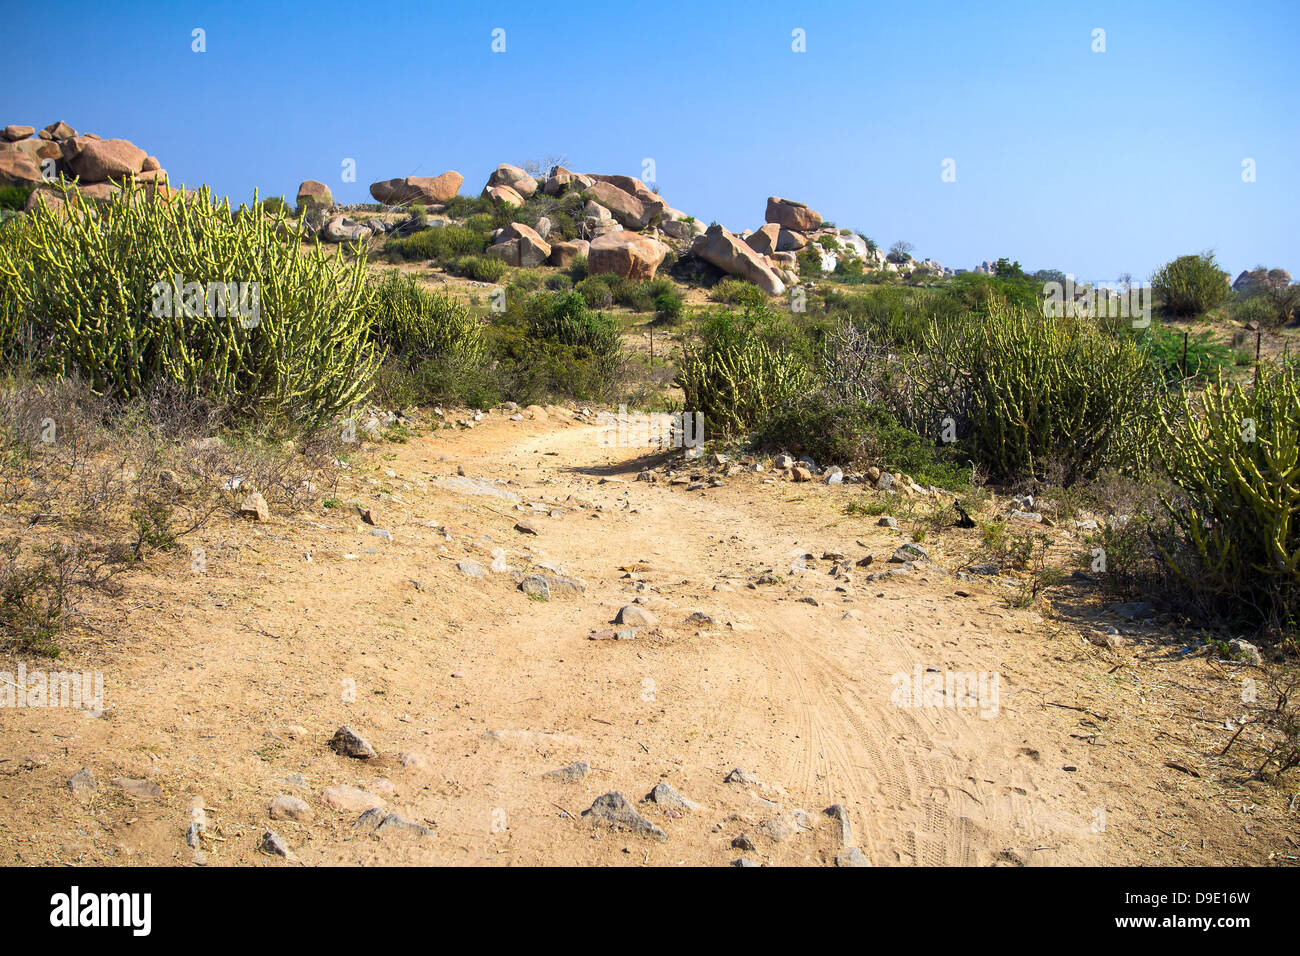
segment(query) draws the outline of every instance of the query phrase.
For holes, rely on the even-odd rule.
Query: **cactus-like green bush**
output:
[[[676,383],[685,393],[685,411],[703,413],[707,433],[714,436],[733,435],[751,430],[769,419],[775,412],[788,406],[813,386],[814,376],[808,357],[798,350],[782,347],[761,314],[747,312],[740,320],[728,313],[720,313],[705,330],[701,340],[684,347]]]
[[[1257,382],[1246,385],[1220,377],[1197,396],[1184,389],[1180,402],[1160,415],[1160,457],[1182,496],[1165,502],[1183,547],[1162,552],[1171,567],[1191,588],[1236,610],[1251,609],[1264,619],[1296,620],[1300,615],[1300,368],[1291,364],[1280,367],[1261,366]]]
[[[1005,480],[1047,475],[1050,468],[1064,485],[1091,477],[1106,466],[1143,466],[1150,458],[1155,416],[1161,396],[1161,380],[1151,363],[1130,337],[1105,333],[1085,320],[1053,318],[1031,310],[997,307],[987,317],[974,315],[930,323],[921,352],[908,360],[911,385],[903,412],[921,433],[961,445],[991,478]]]
[[[483,327],[463,303],[447,294],[425,290],[413,278],[403,276],[394,271],[371,285],[371,335],[376,345],[412,364],[429,359],[439,359],[465,366],[478,366],[484,361],[485,345]]]
[[[228,201],[215,204],[207,188],[195,196],[166,198],[143,187],[130,186],[111,201],[94,205],[73,189],[64,189],[64,206],[37,207],[13,240],[0,243],[0,280],[16,302],[18,331],[5,343],[26,342],[38,373],[84,376],[99,393],[123,398],[138,395],[157,382],[170,382],[222,404],[233,416],[315,423],[364,398],[375,360],[367,335],[365,261],[325,254],[317,244],[308,249],[285,225],[285,217],[244,210],[233,214]]]

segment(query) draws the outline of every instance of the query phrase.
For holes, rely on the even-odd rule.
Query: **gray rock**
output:
[[[548,601],[550,597],[550,589],[547,580],[542,575],[527,575],[518,586],[519,590],[532,597]]]
[[[742,857],[732,862],[732,866],[740,868],[759,867],[762,865],[755,861]]]
[[[851,846],[835,857],[835,866],[840,867],[870,867],[871,864],[856,846]]]
[[[623,607],[619,612],[614,623],[630,626],[639,626],[652,627],[658,624],[659,619],[652,611],[645,607],[635,604],[631,604]]]
[[[70,777],[67,782],[68,788],[74,793],[92,792],[97,789],[97,783],[90,767],[83,767]]]
[[[919,560],[929,560],[928,551],[918,543],[908,542],[897,549],[894,554],[890,557],[889,561],[896,564],[909,563]]]
[[[581,813],[591,821],[621,829],[627,829],[639,835],[650,837],[662,842],[668,841],[667,834],[660,828],[639,814],[627,801],[620,792],[609,792],[597,798],[589,808]]]
[[[756,846],[752,838],[749,834],[745,833],[733,838],[730,844],[732,848],[740,849],[745,851],[752,852],[756,850]]]
[[[997,564],[990,562],[982,562],[970,565],[968,569],[970,574],[985,576],[995,576],[1000,574],[1000,568]]]
[[[839,841],[842,846],[848,846],[852,843],[851,826],[847,809],[841,804],[836,803],[826,808],[824,812],[835,824]]]
[[[1134,620],[1152,617],[1155,613],[1155,608],[1150,602],[1142,601],[1136,601],[1112,606],[1110,610],[1118,616],[1130,620]]]
[[[263,832],[259,848],[260,852],[281,857],[288,860],[295,860],[295,856],[281,836],[270,830]]]
[[[740,784],[750,786],[762,786],[761,782],[758,778],[741,768],[735,768],[724,777],[724,783]]]
[[[892,516],[885,515],[880,518],[877,524],[881,527],[885,527],[893,529],[897,529],[898,525],[897,519]]]
[[[468,560],[464,560],[457,563],[457,569],[463,574],[469,577],[478,578],[482,577],[485,572],[483,566],[476,562]]]
[[[684,797],[669,784],[661,782],[654,787],[644,800],[674,809],[689,811],[698,810],[698,804]]]
[[[1261,666],[1263,662],[1262,654],[1256,646],[1242,639],[1238,638],[1229,642],[1229,648],[1233,656],[1255,666]]]
[[[369,759],[378,755],[369,742],[349,727],[344,726],[339,728],[330,742],[330,748],[341,755],[361,759]]]
[[[366,831],[378,836],[409,836],[418,838],[433,835],[433,831],[427,827],[408,820],[395,813],[389,812],[382,808],[372,808],[361,814],[352,826],[356,829]]]
[[[314,816],[314,811],[305,801],[292,795],[280,794],[275,797],[270,806],[269,813],[271,819],[286,819],[298,822],[310,822]]]
[[[542,776],[546,778],[558,780],[567,783],[574,783],[583,781],[590,772],[590,764],[584,761],[578,761],[567,766],[546,772]]]

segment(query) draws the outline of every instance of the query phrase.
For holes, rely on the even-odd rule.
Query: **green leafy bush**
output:
[[[1182,256],[1162,266],[1153,277],[1152,286],[1154,292],[1169,313],[1176,316],[1191,316],[1200,315],[1219,305],[1227,299],[1230,293],[1228,274],[1220,269],[1212,253]]]
[[[476,281],[487,282],[498,282],[510,271],[510,267],[501,259],[484,255],[471,255],[458,258],[455,262],[455,271],[461,275]]]
[[[764,305],[768,298],[767,294],[755,284],[739,278],[728,277],[720,280],[710,289],[709,296],[712,301],[744,308],[754,308]]]
[[[0,210],[23,210],[30,195],[34,190],[35,186],[3,185],[0,189]]]
[[[922,484],[961,489],[968,483],[969,474],[950,447],[936,445],[901,424],[885,408],[865,402],[844,401],[819,391],[795,399],[791,404],[776,409],[757,429],[756,444],[767,449],[808,456],[820,464],[839,464],[845,467],[874,465],[889,471],[906,473]]]
[[[406,260],[432,260],[442,263],[451,262],[461,257],[482,254],[490,243],[489,232],[476,230],[463,225],[447,225],[421,231],[405,237],[389,239],[384,246],[385,255]]]

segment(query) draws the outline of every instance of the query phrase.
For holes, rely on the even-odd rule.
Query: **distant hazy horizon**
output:
[[[476,196],[493,167],[563,154],[577,171],[641,175],[648,159],[665,200],[692,216],[739,231],[761,225],[767,195],[794,198],[885,246],[907,239],[917,255],[963,270],[1000,257],[1107,282],[1126,272],[1141,280],[1175,256],[1212,249],[1230,275],[1261,264],[1300,273],[1296,38],[1300,33],[1300,4],[1096,3],[1085,10],[1045,9],[1031,3],[907,7],[809,2],[794,8],[733,2],[622,7],[574,1],[559,9],[507,4],[164,4],[149,0],[122,12],[80,1],[13,8],[0,48],[0,77],[8,94],[0,122],[43,126],[59,119],[105,137],[127,138],[158,157],[176,185],[208,184],[237,203],[260,194],[292,196],[304,178],[325,181],[339,203],[366,202],[371,181],[457,169],[466,177],[462,193]],[[356,181],[341,179],[346,160],[355,161]],[[202,30],[206,51],[193,52],[195,29]],[[55,50],[42,42],[57,22]]]

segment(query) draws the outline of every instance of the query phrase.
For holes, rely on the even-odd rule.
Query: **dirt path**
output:
[[[1166,769],[1172,736],[1186,761],[1203,754],[1184,709],[1152,703],[1165,674],[1128,675],[1076,633],[945,571],[942,545],[928,545],[937,566],[887,580],[866,581],[905,538],[844,511],[847,489],[774,483],[749,473],[702,491],[634,480],[646,460],[599,442],[600,429],[553,409],[549,421],[512,422],[496,412],[471,431],[439,431],[386,447],[341,496],[373,507],[387,542],[348,509],[282,516],[256,527],[232,521],[205,532],[202,575],[182,555],[164,572],[135,580],[102,641],[64,656],[58,667],[104,671],[106,713],[97,719],[50,708],[0,712],[0,863],[193,863],[185,831],[201,806],[201,860],[213,864],[272,862],[257,846],[269,826],[304,864],[377,862],[540,864],[725,864],[741,857],[770,864],[829,864],[846,851],[826,806],[847,807],[852,843],[872,864],[1263,863],[1293,829],[1277,796]],[[896,676],[927,673],[997,674],[997,695],[976,706],[895,706]],[[363,789],[429,834],[370,833],[322,795],[339,784]],[[579,814],[607,791],[618,791],[668,838],[664,841],[592,824]],[[533,601],[492,566],[495,551],[511,568],[581,579],[584,593]],[[629,640],[590,640],[638,597],[660,621]],[[337,756],[327,744],[339,725],[352,726],[380,752],[370,761]],[[827,552],[877,559],[845,584],[831,575]],[[699,805],[692,811],[639,802],[660,781]],[[1235,685],[1225,680],[1195,718],[1209,724],[1231,709]],[[267,819],[277,794],[295,795],[310,807],[310,819]],[[543,774],[582,760],[591,770],[572,783]],[[129,796],[114,779],[151,780],[155,796]],[[96,786],[74,794],[66,781],[86,765]],[[1252,814],[1253,828],[1225,815],[1225,808]],[[723,782],[740,767],[758,783]],[[745,833],[755,849],[731,847]],[[767,571],[777,582],[750,587]]]

